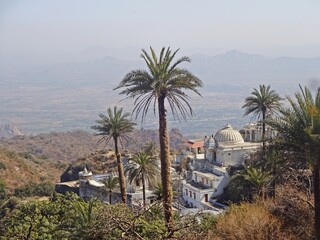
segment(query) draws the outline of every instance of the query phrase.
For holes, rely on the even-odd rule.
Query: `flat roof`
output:
[[[204,145],[204,140],[198,139],[196,140],[187,140],[189,141],[185,143],[186,146],[190,148],[196,148],[203,147]]]

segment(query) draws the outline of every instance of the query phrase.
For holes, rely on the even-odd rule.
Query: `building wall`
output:
[[[190,207],[193,207],[201,209],[205,209],[203,205],[204,202],[205,204],[205,194],[209,195],[208,196],[208,200],[207,203],[209,203],[210,198],[213,196],[214,190],[213,188],[205,190],[200,190],[195,188],[189,187],[188,186],[188,185],[183,184],[183,199],[188,203]]]
[[[237,150],[231,149],[226,149],[228,150],[218,151],[217,158],[217,162],[223,164],[223,166],[227,166],[226,167],[230,165],[233,166],[235,165],[239,165],[243,164],[244,160],[243,157],[244,153],[248,152],[248,150],[242,149],[235,149]]]

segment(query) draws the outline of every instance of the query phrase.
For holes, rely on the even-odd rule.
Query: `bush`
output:
[[[232,205],[229,209],[226,214],[218,218],[216,228],[216,236],[218,236],[222,239],[236,240],[243,239],[249,240],[262,239],[290,239],[290,236],[285,236],[280,232],[281,226],[281,222],[269,212],[263,204],[259,203],[252,204],[244,203],[240,205]]]
[[[0,179],[0,200],[5,199],[6,195],[6,186],[4,181]]]
[[[0,163],[0,169],[2,169],[6,170],[6,166],[5,163],[1,162]]]
[[[53,183],[49,182],[42,182],[38,184],[34,183],[30,183],[25,186],[24,187],[15,189],[14,194],[14,196],[21,197],[41,196],[50,196],[52,195],[54,191],[54,187]]]

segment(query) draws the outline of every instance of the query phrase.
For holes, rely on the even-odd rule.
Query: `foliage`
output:
[[[287,173],[288,178],[285,184],[277,185],[276,198],[271,201],[267,201],[265,202],[267,210],[271,213],[276,217],[282,222],[282,232],[285,234],[291,234],[296,239],[312,239],[313,233],[314,214],[314,210],[310,197],[306,192],[301,190],[299,186],[303,181],[301,177],[299,172],[292,177],[292,173]]]
[[[245,99],[245,104],[241,107],[246,110],[245,111],[244,116],[246,116],[252,113],[254,118],[259,117],[257,118],[261,118],[262,115],[263,132],[262,134],[263,148],[263,152],[265,149],[265,132],[266,128],[265,121],[267,117],[268,113],[271,116],[277,111],[279,110],[281,106],[280,101],[283,100],[275,91],[270,89],[271,88],[270,86],[260,85],[259,90],[255,88],[251,95]]]
[[[54,190],[54,184],[51,182],[42,182],[37,184],[31,182],[20,188],[16,188],[14,192],[14,196],[21,197],[41,196],[50,196],[53,194]]]
[[[57,194],[50,201],[44,200],[33,200],[16,204],[14,208],[8,208],[9,202],[5,205],[1,206],[2,217],[0,220],[0,235],[7,239],[80,239],[81,234],[91,222],[98,208],[98,204],[93,200],[85,202],[74,194],[68,194],[64,196]]]
[[[152,149],[148,148],[144,151],[140,151],[139,153],[135,154],[130,158],[128,163],[126,166],[126,171],[129,175],[129,179],[130,183],[135,180],[142,181],[143,189],[143,200],[145,206],[146,204],[146,181],[148,181],[149,186],[151,186],[155,185],[159,171],[158,164],[157,166],[156,158],[151,156],[150,154],[154,154],[153,153]]]
[[[255,194],[263,198],[265,198],[271,183],[273,179],[273,177],[270,171],[263,170],[263,169],[252,166],[246,166],[243,171],[237,172],[231,179],[229,189],[228,194],[237,201],[241,200],[233,195],[237,195],[241,198],[246,199],[250,201],[252,200],[252,194]]]
[[[241,107],[245,109],[245,113],[244,116],[251,114],[255,117],[259,118],[263,117],[263,120],[265,120],[264,117],[268,114],[274,114],[277,109],[278,111],[281,105],[280,102],[282,99],[275,91],[270,89],[271,88],[270,86],[260,85],[259,90],[255,88],[254,89],[250,96],[245,99],[245,104]]]
[[[315,219],[314,230],[316,238],[320,238],[320,153],[320,89],[319,87],[314,98],[311,92],[307,87],[303,88],[300,86],[300,92],[295,93],[295,98],[286,97],[290,104],[290,108],[285,108],[281,110],[279,119],[270,123],[280,134],[281,138],[277,139],[278,148],[282,154],[287,156],[291,161],[298,163],[302,163],[304,168],[311,168],[313,175],[313,189],[314,199]]]
[[[0,171],[1,169],[6,170],[6,164],[2,162],[0,162]]]
[[[202,81],[187,70],[178,67],[181,63],[190,61],[189,57],[183,57],[174,62],[173,61],[179,49],[173,52],[168,48],[163,47],[158,58],[154,50],[150,46],[150,56],[143,48],[141,57],[143,58],[148,68],[148,71],[142,70],[133,70],[127,74],[116,89],[123,88],[120,94],[124,94],[129,98],[135,99],[133,112],[137,118],[140,113],[143,122],[149,110],[149,106],[153,106],[154,115],[158,109],[159,125],[160,159],[161,163],[161,178],[163,189],[163,200],[166,224],[168,228],[168,232],[172,232],[173,228],[172,194],[171,185],[170,159],[169,139],[167,125],[167,112],[165,102],[167,101],[170,109],[174,118],[180,114],[185,118],[190,115],[193,115],[193,111],[189,102],[190,98],[184,91],[189,90],[199,95],[198,88],[202,86]]]
[[[128,134],[134,130],[135,123],[129,118],[130,114],[128,113],[124,113],[122,108],[119,109],[115,106],[113,109],[109,108],[107,110],[107,115],[101,114],[99,115],[100,119],[96,121],[98,125],[92,126],[92,129],[96,130],[98,136],[101,136],[99,143],[103,142],[108,143],[111,139],[114,144],[115,154],[117,159],[117,163],[119,180],[120,189],[122,201],[124,203],[126,203],[126,188],[125,177],[122,160],[121,159],[121,155],[119,151],[119,144],[122,144],[123,140],[128,140]]]
[[[5,182],[1,179],[0,180],[0,200],[4,199],[6,196],[6,186]]]
[[[172,62],[179,49],[172,53],[170,48],[162,48],[159,59],[158,59],[154,50],[150,46],[150,56],[143,48],[141,56],[144,60],[147,66],[149,71],[139,70],[133,70],[127,74],[116,89],[125,88],[120,94],[124,94],[131,98],[136,99],[134,111],[136,114],[136,118],[141,112],[142,120],[146,115],[151,104],[153,106],[154,114],[156,111],[155,107],[159,97],[162,95],[166,98],[170,106],[173,115],[177,117],[179,112],[185,117],[193,113],[192,109],[189,103],[189,97],[185,94],[184,90],[190,90],[200,95],[197,89],[202,86],[202,81],[187,70],[178,68],[178,65],[184,62],[190,62],[190,58],[184,57],[179,58],[176,62]]]
[[[133,131],[136,124],[129,119],[130,114],[128,113],[123,113],[123,108],[119,108],[119,109],[115,106],[113,109],[109,108],[107,110],[107,115],[101,114],[99,114],[100,119],[96,121],[97,125],[92,126],[92,129],[96,130],[97,134],[96,135],[101,137],[99,141],[99,143],[103,142],[107,143],[111,140],[115,140],[116,139],[120,141],[121,144],[124,140],[128,142],[128,133],[132,132]]]
[[[28,182],[40,183],[44,179],[48,181],[56,181],[59,175],[59,169],[56,168],[54,163],[50,160],[42,160],[35,157],[33,159],[29,159],[23,158],[20,154],[5,148],[0,148],[0,165],[1,178],[4,182],[6,186],[7,193],[12,194],[15,188],[19,188]],[[35,163],[35,160],[39,161],[39,164]]]
[[[260,202],[255,204],[251,204],[231,205],[226,214],[221,216],[217,220],[215,234],[221,239],[228,239],[233,240],[244,239],[248,240],[263,239],[288,239],[282,235],[280,230],[281,222],[279,221],[267,211],[267,209]]]
[[[119,186],[119,178],[117,177],[113,177],[109,175],[103,182],[105,186],[105,190],[109,196],[109,204],[113,203],[112,202],[112,197],[114,190],[118,188]]]

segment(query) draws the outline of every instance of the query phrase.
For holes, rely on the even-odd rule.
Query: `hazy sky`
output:
[[[185,49],[212,48],[218,52],[233,49],[268,55],[275,55],[279,54],[309,56],[320,56],[320,0],[191,0],[164,0],[160,1],[144,0],[25,0],[0,0],[0,53],[15,53],[48,52],[60,50],[77,51],[95,45],[113,48],[135,47],[145,48],[151,45],[155,47],[166,46],[178,47]]]

